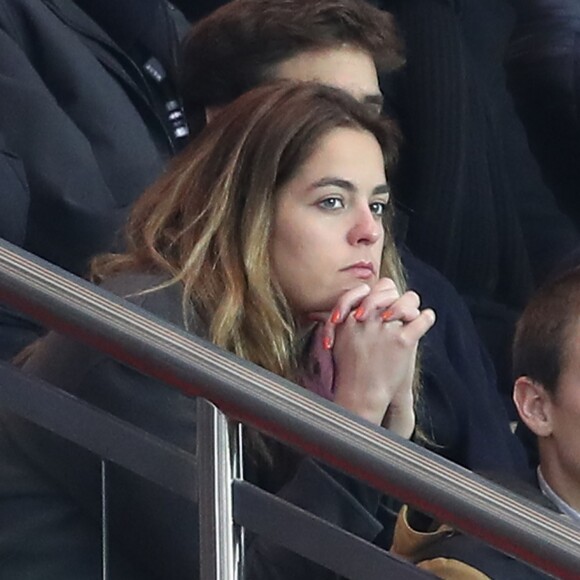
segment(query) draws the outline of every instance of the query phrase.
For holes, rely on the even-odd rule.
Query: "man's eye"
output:
[[[344,208],[344,204],[342,199],[338,197],[332,197],[322,200],[318,205],[324,209],[335,209]]]
[[[386,212],[387,206],[387,202],[382,202],[377,201],[370,204],[370,208],[372,213],[377,216],[380,217],[384,216]]]

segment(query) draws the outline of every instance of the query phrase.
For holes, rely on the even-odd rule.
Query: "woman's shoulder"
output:
[[[127,271],[118,273],[104,280],[101,285],[102,288],[171,323],[181,327],[184,327],[183,302],[183,295],[181,283],[173,281],[168,273],[157,272]]]
[[[169,274],[156,271],[141,271],[129,270],[110,275],[101,282],[100,286],[105,289],[136,304],[140,304],[146,301],[145,298],[151,295],[165,294],[169,292],[173,285]]]
[[[56,331],[52,331],[32,346],[21,366],[27,371],[72,392],[79,392],[84,377],[102,363],[110,361],[110,356],[69,336],[63,335]],[[145,311],[145,315],[149,314],[163,321],[183,329],[185,325],[182,304],[182,288],[180,283],[173,283],[170,276],[164,273],[134,272],[127,271],[109,276],[100,284],[100,289],[107,291],[126,301],[125,305],[134,311],[136,306]],[[189,324],[190,331],[197,331],[197,325]],[[118,305],[119,300],[112,296]]]

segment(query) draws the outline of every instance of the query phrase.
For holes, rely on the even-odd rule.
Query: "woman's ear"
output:
[[[540,437],[548,437],[552,432],[552,415],[551,411],[552,403],[551,396],[542,385],[526,376],[521,376],[515,382],[513,394],[513,399],[521,419],[533,433]]]

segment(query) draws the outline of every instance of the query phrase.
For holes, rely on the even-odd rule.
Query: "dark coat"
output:
[[[125,51],[88,15],[71,0],[0,0],[0,170],[4,178],[7,164],[12,174],[0,182],[1,201],[0,236],[76,274],[85,275],[88,259],[96,253],[109,250],[132,202],[160,173],[166,160],[175,150],[177,140],[166,118],[165,103],[173,95],[171,82],[158,83],[144,73],[141,66],[151,53],[134,41]],[[12,340],[13,317],[0,315],[1,355],[5,359],[20,349],[20,336]],[[170,47],[177,42],[173,17],[164,1],[156,0],[158,15],[170,37],[165,46]],[[168,50],[156,55],[169,74],[174,65],[174,58]],[[32,331],[25,343],[37,335]]]
[[[0,562],[6,577],[51,580],[98,578],[99,561],[100,479],[98,458],[14,416],[4,412],[0,426],[0,521],[11,521],[11,514],[18,513],[18,525],[0,525]],[[153,379],[144,376],[99,353],[51,332],[25,365],[25,370],[193,453],[195,447],[195,401]],[[182,579],[196,577],[198,562],[195,506],[111,464],[108,473],[109,509],[109,530],[112,547],[111,565],[121,579],[144,578]],[[449,458],[476,470],[515,474],[519,468],[517,442],[510,434],[493,389],[477,375],[483,369],[475,363],[472,384],[457,379],[452,372],[425,374],[424,407],[430,411],[421,417],[423,429]],[[271,470],[250,470],[248,477],[265,488],[368,540],[375,539],[385,524],[390,529],[394,524],[377,492],[310,459],[299,459],[292,476],[281,482]],[[331,578],[317,567],[258,538],[250,546],[248,553],[252,580],[282,578]],[[130,299],[174,324],[181,325],[181,297],[176,287]],[[468,346],[473,331],[455,334],[452,316],[441,321],[441,332],[458,345],[456,355],[461,361],[466,353],[474,359],[479,354]],[[160,279],[149,276],[122,276],[109,285],[119,295],[134,294],[137,290],[150,287]],[[425,346],[426,363],[441,356],[437,349]]]
[[[538,280],[578,243],[578,233],[568,218],[558,210],[552,194],[544,185],[507,89],[503,61],[515,20],[514,12],[508,0],[383,0],[380,4],[395,14],[405,40],[407,61],[400,82],[396,83],[393,105],[399,114],[406,143],[396,181],[396,195],[413,210],[408,229],[407,243],[415,254],[441,271],[461,294],[483,297],[517,309],[525,302],[534,281]]]
[[[579,244],[578,232],[571,221],[556,205],[553,194],[544,183],[507,89],[502,60],[516,19],[509,0],[375,0],[375,4],[394,13],[405,40],[407,63],[401,73],[385,86],[390,107],[400,120],[405,141],[399,166],[392,182],[395,197],[410,209],[406,242],[413,253],[442,272],[468,303],[479,332],[493,357],[503,390],[508,396],[512,386],[509,355],[514,323],[536,283],[540,281]]]
[[[580,4],[575,0],[511,0],[516,9],[518,18],[506,58],[509,86],[515,98],[518,111],[525,125],[531,148],[540,165],[544,179],[554,194],[560,206],[574,221],[576,227],[580,227],[580,163],[580,48]]]
[[[21,160],[6,147],[2,134],[0,132],[0,227],[1,237],[16,245],[22,246],[25,238],[26,224],[29,206],[29,195],[25,172]],[[31,337],[36,335],[37,325],[26,319],[22,316],[5,308],[0,303],[0,353],[12,354],[30,342]]]
[[[421,341],[423,378],[425,393],[422,423],[428,431],[431,423],[434,427],[434,439],[445,447],[436,451],[470,469],[482,472],[502,471],[511,465],[516,473],[527,475],[523,450],[508,433],[508,416],[497,389],[494,367],[478,336],[469,312],[465,304],[449,282],[434,269],[423,263],[403,248],[401,253],[408,277],[409,288],[416,291],[422,297],[422,306],[433,308],[437,314],[437,322]],[[468,438],[459,434],[470,433]],[[454,417],[454,421],[447,421],[448,417]]]

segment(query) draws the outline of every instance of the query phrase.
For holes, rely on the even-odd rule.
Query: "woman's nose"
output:
[[[356,220],[355,222],[349,231],[348,238],[349,243],[354,245],[359,244],[375,244],[379,239],[383,228],[382,221],[370,211],[369,207],[357,213]]]

